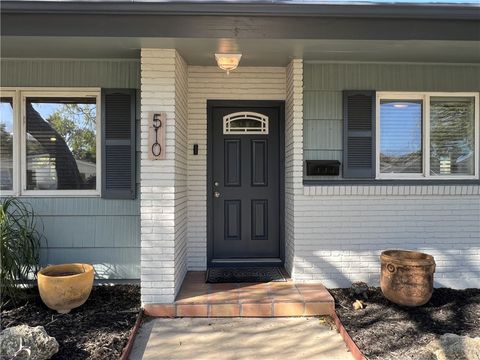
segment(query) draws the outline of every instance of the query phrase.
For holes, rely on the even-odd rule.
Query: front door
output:
[[[209,185],[208,194],[210,202],[210,219],[209,264],[236,263],[247,263],[264,264],[281,261],[281,235],[280,228],[283,218],[280,190],[282,182],[283,156],[280,139],[283,132],[283,105],[278,102],[260,102],[209,102],[209,139],[211,143],[209,149]]]

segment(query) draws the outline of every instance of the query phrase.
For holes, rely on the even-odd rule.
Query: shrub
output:
[[[0,213],[0,232],[1,236],[0,251],[0,283],[2,296],[0,302],[2,308],[11,301],[15,306],[22,297],[22,289],[28,286],[29,281],[34,280],[38,271],[40,243],[43,237],[42,233],[37,230],[37,219],[31,205],[23,202],[16,198],[7,198],[1,200]]]

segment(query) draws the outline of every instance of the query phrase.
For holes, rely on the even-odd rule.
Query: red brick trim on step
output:
[[[343,339],[346,344],[347,347],[355,359],[356,360],[367,360],[367,359],[362,353],[355,342],[353,340],[346,330],[335,311],[333,311],[331,315],[335,323],[337,328]]]
[[[129,357],[134,343],[135,338],[140,328],[142,322],[143,316],[143,309],[140,309],[139,313],[136,320],[135,324],[129,337],[128,341],[126,345],[122,351],[120,358],[120,360],[128,360]]]

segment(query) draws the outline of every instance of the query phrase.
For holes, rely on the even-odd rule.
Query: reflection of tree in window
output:
[[[96,114],[95,99],[50,98],[36,99],[29,98],[27,102],[27,189],[96,189]]]
[[[13,190],[13,99],[10,97],[2,97],[0,104],[0,175],[1,183],[0,190]]]

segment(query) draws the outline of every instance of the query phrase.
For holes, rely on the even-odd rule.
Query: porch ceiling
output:
[[[362,61],[460,63],[480,63],[480,42],[476,41],[395,40],[337,40],[261,39],[163,38],[119,37],[46,37],[22,36],[3,36],[1,43],[2,58],[139,58],[139,49],[144,48],[176,48],[190,65],[215,65],[214,56],[215,52],[239,52],[243,54],[240,66],[284,66],[293,58],[303,57],[306,61]]]

